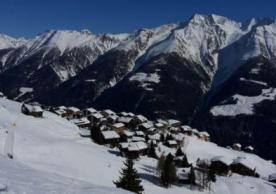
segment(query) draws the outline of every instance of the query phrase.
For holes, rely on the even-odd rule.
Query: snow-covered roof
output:
[[[124,130],[123,133],[124,134],[128,137],[132,137],[134,133],[130,131],[126,130]]]
[[[143,131],[135,131],[135,134],[139,136],[144,136],[145,135]]]
[[[237,147],[241,148],[242,147],[240,143],[235,143],[234,142],[233,147]]]
[[[205,131],[201,131],[203,132],[199,132],[199,134],[201,137],[205,136],[206,137],[210,137],[209,133]]]
[[[105,140],[112,139],[119,139],[119,135],[114,131],[102,131],[102,134]]]
[[[133,118],[127,117],[119,117],[118,120],[118,122],[125,123],[129,123],[132,119]]]
[[[128,115],[126,116],[133,117],[135,116],[135,114],[130,112],[126,114]]]
[[[90,124],[90,121],[85,117],[83,117],[79,119],[74,119],[70,120],[71,122],[77,125]]]
[[[109,109],[108,109],[101,111],[109,115],[115,115],[116,113]]]
[[[84,110],[90,113],[94,113],[98,111],[91,107],[86,109]]]
[[[161,135],[159,134],[155,134],[153,135],[149,135],[149,139],[152,140],[158,140],[159,142]]]
[[[240,164],[252,170],[254,170],[256,167],[257,166],[253,163],[255,162],[245,157],[239,157],[235,159],[234,159],[232,163],[233,164]]]
[[[65,113],[66,113],[66,111],[61,109],[57,109],[59,110],[55,110],[54,112],[59,115],[61,115]]]
[[[68,107],[67,109],[75,113],[80,111],[80,109],[76,107]]]
[[[120,112],[119,114],[126,117],[128,116],[128,113],[124,112]]]
[[[132,140],[133,142],[144,141],[145,141],[145,138],[144,137],[134,136],[133,135]]]
[[[213,157],[211,160],[211,162],[220,162],[228,166],[233,162],[233,159],[223,156],[215,156],[217,157]]]
[[[174,140],[169,140],[167,141],[169,145],[177,145],[177,142]]]
[[[156,125],[155,126],[159,128],[164,127],[164,124],[159,122],[154,124]]]
[[[251,146],[246,146],[245,148],[246,150],[250,150],[253,151],[255,149]]]
[[[181,124],[182,123],[178,120],[173,119],[169,119],[168,122],[169,125]]]
[[[92,117],[99,119],[103,118],[103,115],[101,113],[97,112],[91,115],[94,116]]]
[[[144,142],[132,142],[128,144],[128,150],[131,151],[138,151],[147,149],[147,144]]]
[[[29,110],[27,111],[34,112],[43,112],[43,109],[39,106],[38,105],[24,104],[24,106]]]
[[[136,115],[136,118],[142,122],[146,122],[148,119],[142,115]]]
[[[152,124],[148,122],[140,124],[140,126],[144,127],[144,128],[148,129],[152,127]]]
[[[122,123],[116,123],[111,126],[115,128],[120,128],[126,126]]]

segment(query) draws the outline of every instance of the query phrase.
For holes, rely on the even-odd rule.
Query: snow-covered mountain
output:
[[[95,35],[88,31],[60,31],[54,30],[43,33],[21,45],[11,48],[0,49],[0,90],[6,94],[19,100],[39,101],[46,104],[55,105],[75,105],[81,107],[94,106],[98,108],[110,108],[116,111],[129,111],[144,114],[150,118],[165,117],[177,118],[187,123],[209,129],[220,143],[227,144],[239,141],[255,145],[257,152],[266,157],[276,159],[275,144],[269,142],[265,148],[261,145],[265,142],[256,137],[269,137],[266,141],[273,142],[275,138],[275,114],[270,111],[275,105],[275,98],[274,91],[275,86],[276,46],[276,22],[272,19],[252,19],[245,22],[238,22],[222,16],[196,14],[187,21],[175,24],[168,24],[149,29],[144,28],[131,33],[115,35],[111,34]],[[218,139],[224,131],[231,132],[231,138]],[[233,128],[238,128],[240,133],[235,133]],[[236,118],[235,122],[229,122],[232,117]],[[229,124],[222,126],[220,122]]]
[[[15,48],[20,46],[26,43],[28,41],[23,38],[21,38],[17,39],[3,34],[0,34],[0,49]]]
[[[96,144],[89,139],[80,137],[78,127],[67,120],[47,111],[43,112],[43,118],[37,118],[25,115],[21,113],[21,103],[1,98],[0,99],[0,148],[1,152],[0,157],[0,188],[7,185],[8,193],[101,193],[128,193],[128,192],[116,189],[113,181],[117,179],[125,158],[119,155],[118,149],[112,149]],[[212,187],[212,192],[215,194],[227,193],[236,194],[258,193],[269,194],[276,192],[273,184],[266,181],[268,175],[276,171],[276,166],[270,162],[261,158],[257,155],[228,149],[220,147],[213,143],[200,140],[194,137],[187,138],[185,151],[190,161],[195,162],[199,156],[203,158],[209,159],[219,155],[228,158],[246,157],[252,165],[256,167],[256,172],[260,173],[261,178],[241,176],[234,174],[230,177],[217,176],[217,181]],[[158,160],[144,156],[135,162],[135,167],[138,171],[142,179],[142,183],[145,189],[146,194],[157,193],[164,194],[169,193],[206,194],[210,191],[191,190],[188,186],[174,186],[169,189],[163,187],[156,183],[155,178],[155,168]],[[9,133],[13,133],[15,138],[9,143],[13,145],[13,153],[14,159],[12,160],[5,157],[4,149]],[[174,154],[175,150],[165,146],[161,146],[162,151],[166,153],[172,152]]]

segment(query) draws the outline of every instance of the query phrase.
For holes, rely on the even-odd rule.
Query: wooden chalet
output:
[[[254,152],[254,148],[251,146],[247,146],[244,148],[245,152],[249,153],[253,153]]]
[[[23,103],[21,107],[21,112],[26,115],[30,115],[34,117],[41,118],[43,115],[43,109],[41,108],[42,107],[36,104],[25,104]]]
[[[112,125],[111,128],[116,132],[119,134],[123,134],[123,133],[126,128],[124,123],[116,123]]]
[[[81,112],[79,108],[75,107],[69,107],[66,109],[68,116],[68,118],[71,119],[80,118],[81,116]]]
[[[212,158],[211,161],[210,169],[214,170],[212,171],[219,175],[223,175],[226,176],[230,174],[231,173],[231,169],[230,165],[231,165],[233,160],[225,157],[223,156],[219,156]]]
[[[199,133],[199,137],[201,140],[208,141],[209,143],[210,139],[210,136],[208,132],[204,131],[200,132]]]
[[[102,144],[108,144],[112,146],[112,147],[117,145],[119,142],[120,136],[114,131],[101,131],[102,139]]]
[[[102,111],[101,110],[101,114],[106,118],[113,115],[116,115],[116,113],[109,109],[106,109]]]
[[[181,121],[173,119],[168,119],[167,122],[170,127],[181,127]]]
[[[89,108],[87,108],[82,111],[82,115],[86,117],[88,117],[97,112],[97,110],[91,107]]]
[[[91,122],[85,117],[82,117],[82,118],[69,120],[80,128],[90,128],[91,126]]]
[[[242,148],[241,144],[237,143],[236,143],[232,145],[232,149],[234,150],[241,151],[241,147]]]
[[[259,177],[259,176],[256,172],[256,168],[253,162],[246,158],[238,158],[234,160],[233,161],[230,166],[233,173],[235,173],[246,176],[250,176]]]

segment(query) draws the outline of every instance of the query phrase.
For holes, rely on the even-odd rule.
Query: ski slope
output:
[[[20,103],[0,98],[0,150],[3,156],[7,146],[5,142],[8,141],[9,149],[13,151],[14,160],[3,159],[5,165],[0,165],[0,173],[9,173],[9,169],[4,166],[20,163],[31,172],[35,173],[29,180],[34,190],[39,185],[37,181],[42,181],[48,177],[52,186],[52,191],[57,189],[57,193],[61,193],[58,189],[68,194],[63,188],[76,188],[81,190],[74,193],[84,193],[87,191],[80,189],[86,184],[90,185],[91,189],[89,193],[113,193],[122,192],[121,190],[115,189],[114,180],[118,179],[120,170],[125,159],[120,156],[118,150],[109,148],[95,144],[89,138],[81,138],[78,133],[78,128],[71,123],[49,112],[44,111],[44,118],[35,118],[31,116],[27,116],[20,113]],[[210,158],[219,155],[225,155],[232,158],[238,157],[242,154],[248,156],[256,166],[258,172],[266,179],[269,173],[276,172],[276,166],[252,154],[250,156],[242,152],[238,152],[219,147],[215,144],[201,141],[194,138],[190,138],[186,151],[190,160],[195,160],[199,157],[205,158]],[[223,193],[236,194],[259,193],[268,194],[276,191],[273,186],[269,185],[265,180],[235,175],[229,178],[218,177],[218,181],[214,184],[212,193],[219,194]],[[156,160],[150,158],[144,157],[135,163],[135,165],[142,179],[142,183],[145,188],[145,193],[150,194],[159,193],[163,194],[170,193],[206,193],[195,190],[191,190],[188,186],[174,186],[170,189],[165,189],[158,184],[158,180],[154,177],[155,173]],[[13,178],[8,179],[0,174],[0,180],[5,184],[9,183]],[[173,152],[173,151],[161,145],[162,151]],[[7,140],[8,136],[12,131],[13,137],[11,141]],[[77,186],[72,185],[67,187],[70,181],[76,182]],[[47,185],[41,193],[49,193]],[[23,173],[17,173],[22,184],[20,176],[25,177]],[[18,189],[13,193],[23,193]],[[37,175],[35,172],[44,174],[43,176]],[[104,189],[107,187],[112,189]],[[25,193],[33,193],[28,191]],[[0,158],[1,163],[3,158]],[[32,178],[37,176],[38,178]]]

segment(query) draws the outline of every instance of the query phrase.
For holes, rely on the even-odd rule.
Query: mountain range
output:
[[[260,19],[252,19],[245,22],[238,22],[222,16],[196,14],[187,21],[173,24],[167,24],[154,28],[137,30],[133,33],[113,34],[93,34],[87,30],[78,31],[60,30],[50,30],[31,39],[17,39],[4,35],[0,35],[0,90],[10,97],[20,101],[37,101],[46,105],[64,105],[77,106],[82,108],[92,106],[99,109],[109,108],[118,111],[127,111],[142,114],[152,119],[159,118],[174,118],[203,130],[208,130],[217,143],[224,146],[239,142],[245,145],[254,145],[256,153],[266,158],[276,160],[276,78],[276,21],[268,18]]]

